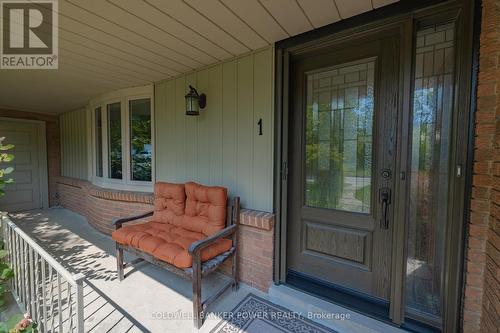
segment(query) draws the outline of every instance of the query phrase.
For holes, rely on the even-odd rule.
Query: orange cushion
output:
[[[198,240],[205,238],[203,234],[165,223],[151,222],[123,227],[112,233],[112,238],[119,243],[137,248],[179,268],[187,268],[192,266],[192,257],[187,250],[192,243]],[[204,261],[211,259],[231,248],[233,242],[229,239],[222,239],[203,249],[201,253],[201,260]]]
[[[182,217],[185,212],[185,201],[186,197],[185,193],[184,184],[177,184],[162,182],[156,182],[154,190],[154,214],[152,220],[154,221],[172,224],[178,224],[182,221]]]
[[[191,182],[185,183],[186,199],[185,215],[182,224],[182,228],[201,233],[204,235],[209,236],[225,228],[226,223],[227,201],[227,188],[216,186],[206,186]]]

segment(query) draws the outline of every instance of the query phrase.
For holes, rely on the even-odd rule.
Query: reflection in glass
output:
[[[326,69],[307,74],[307,88],[305,172],[305,202],[307,206],[366,213],[370,212],[371,190],[373,114],[374,102],[374,76],[375,60],[371,58]]]
[[[442,316],[443,280],[445,241],[445,230],[447,217],[449,181],[449,166],[451,131],[450,127],[453,108],[454,66],[454,24],[445,24],[422,29],[417,32],[417,39],[415,63],[415,75],[413,103],[413,120],[411,158],[411,167],[408,232],[407,239],[408,253],[406,269],[406,304],[408,312],[424,314],[438,322]]]
[[[132,100],[129,102],[130,118],[130,128],[131,180],[142,181],[151,181],[152,152],[151,137],[151,122],[150,99],[142,99],[138,100]]]
[[[95,132],[96,144],[95,148],[96,170],[96,176],[99,177],[103,177],[103,173],[102,150],[102,116],[101,107],[99,107],[94,110],[95,114]]]
[[[108,142],[109,178],[118,179],[122,179],[122,147],[121,124],[121,106],[119,102],[111,104],[107,105],[108,138]]]

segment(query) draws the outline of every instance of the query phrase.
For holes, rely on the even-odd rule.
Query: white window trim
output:
[[[146,192],[153,192],[155,176],[155,144],[154,125],[155,121],[154,102],[154,85],[142,86],[144,87],[127,88],[100,96],[92,100],[89,104],[91,131],[91,140],[89,140],[92,165],[92,173],[90,179],[93,184],[100,187],[112,189]],[[130,179],[131,174],[130,137],[130,130],[129,126],[130,118],[129,101],[150,98],[151,126],[152,164],[152,181],[148,182],[144,181],[135,181]],[[109,174],[108,161],[108,140],[107,105],[111,104],[120,102],[121,108],[122,154],[122,179],[114,179],[108,178]],[[97,107],[101,107],[102,135],[102,157],[103,177],[96,177],[96,143],[95,110]]]

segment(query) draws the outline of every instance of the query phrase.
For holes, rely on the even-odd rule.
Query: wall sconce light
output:
[[[189,85],[190,90],[188,94],[185,95],[186,103],[186,115],[191,116],[196,116],[200,115],[200,109],[204,109],[206,105],[206,96],[204,93],[200,94],[199,95],[197,91],[193,86]]]

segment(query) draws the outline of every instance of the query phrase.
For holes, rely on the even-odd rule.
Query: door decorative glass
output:
[[[373,134],[374,84],[375,58],[371,58],[325,69],[307,74],[307,95],[305,141],[305,205],[311,207],[333,209],[364,213],[369,213],[371,205],[372,140]]]
[[[449,196],[451,126],[452,122],[454,78],[454,24],[443,24],[418,30],[416,39],[415,72],[411,141],[411,161],[409,211],[407,242],[408,251],[406,265],[406,302],[407,312],[427,317],[435,321],[440,321],[442,309],[444,269],[447,211]]]

